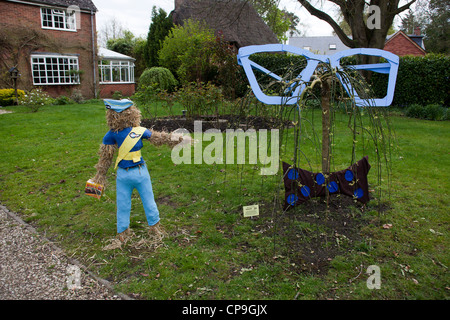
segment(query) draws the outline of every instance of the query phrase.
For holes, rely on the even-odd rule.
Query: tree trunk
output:
[[[322,172],[325,178],[325,185],[328,186],[329,181],[331,150],[331,141],[330,137],[331,125],[331,111],[330,100],[331,94],[330,90],[331,84],[331,78],[327,78],[322,81],[321,95],[322,117]],[[325,189],[327,208],[328,209],[330,194],[328,188]]]
[[[331,121],[330,90],[330,79],[325,79],[322,83],[321,95],[322,117],[322,170],[323,174],[329,174],[330,170],[330,152],[331,142],[330,135],[331,125]]]

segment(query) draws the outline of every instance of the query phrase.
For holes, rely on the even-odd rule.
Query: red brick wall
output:
[[[100,84],[100,98],[111,98],[113,94],[117,91],[121,92],[122,97],[128,97],[132,96],[135,92],[135,84],[133,83],[128,83],[126,84]]]
[[[80,85],[45,85],[41,87],[53,96],[64,95],[70,95],[74,89],[80,90],[85,98],[93,98],[95,93],[94,78],[94,71],[98,81],[98,74],[97,57],[93,58],[92,38],[91,33],[92,28],[91,21],[91,13],[80,12],[80,25],[77,25],[77,32],[67,31],[43,29],[41,26],[41,19],[40,6],[0,1],[0,33],[2,29],[14,40],[16,35],[33,35],[33,32],[38,35],[38,44],[31,46],[26,46],[19,55],[18,61],[13,61],[9,55],[7,65],[13,65],[17,63],[21,76],[18,82],[18,88],[28,90],[33,87],[33,83],[31,75],[31,67],[30,56],[32,52],[47,52],[63,54],[78,54],[79,69],[83,71]],[[95,14],[93,18],[94,42],[96,47],[96,35]],[[4,53],[2,48],[0,48],[0,54]],[[95,71],[93,65],[95,62]]]
[[[393,38],[388,41],[385,46],[384,50],[391,52],[399,56],[410,55],[418,56],[425,55],[425,52],[412,42],[407,36],[402,33],[399,33]]]

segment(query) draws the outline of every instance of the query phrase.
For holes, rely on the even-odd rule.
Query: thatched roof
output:
[[[215,30],[216,34],[220,33],[223,34],[225,40],[235,45],[239,48],[244,46],[279,43],[278,39],[269,27],[263,21],[249,2],[244,0],[177,0],[175,3],[175,9],[171,12],[174,24],[183,26],[183,22],[189,19],[200,21],[204,21],[211,29]]]

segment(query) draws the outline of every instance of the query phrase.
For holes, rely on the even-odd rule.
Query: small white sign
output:
[[[248,217],[259,216],[259,205],[253,205],[249,206],[244,206],[243,209],[243,215],[244,217]]]

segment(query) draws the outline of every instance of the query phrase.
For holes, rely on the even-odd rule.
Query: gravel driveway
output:
[[[77,261],[69,258],[58,248],[48,240],[37,233],[35,229],[21,220],[17,215],[0,205],[0,300],[121,300],[130,298],[122,294],[113,292],[111,285],[106,280],[100,279],[88,271]]]

